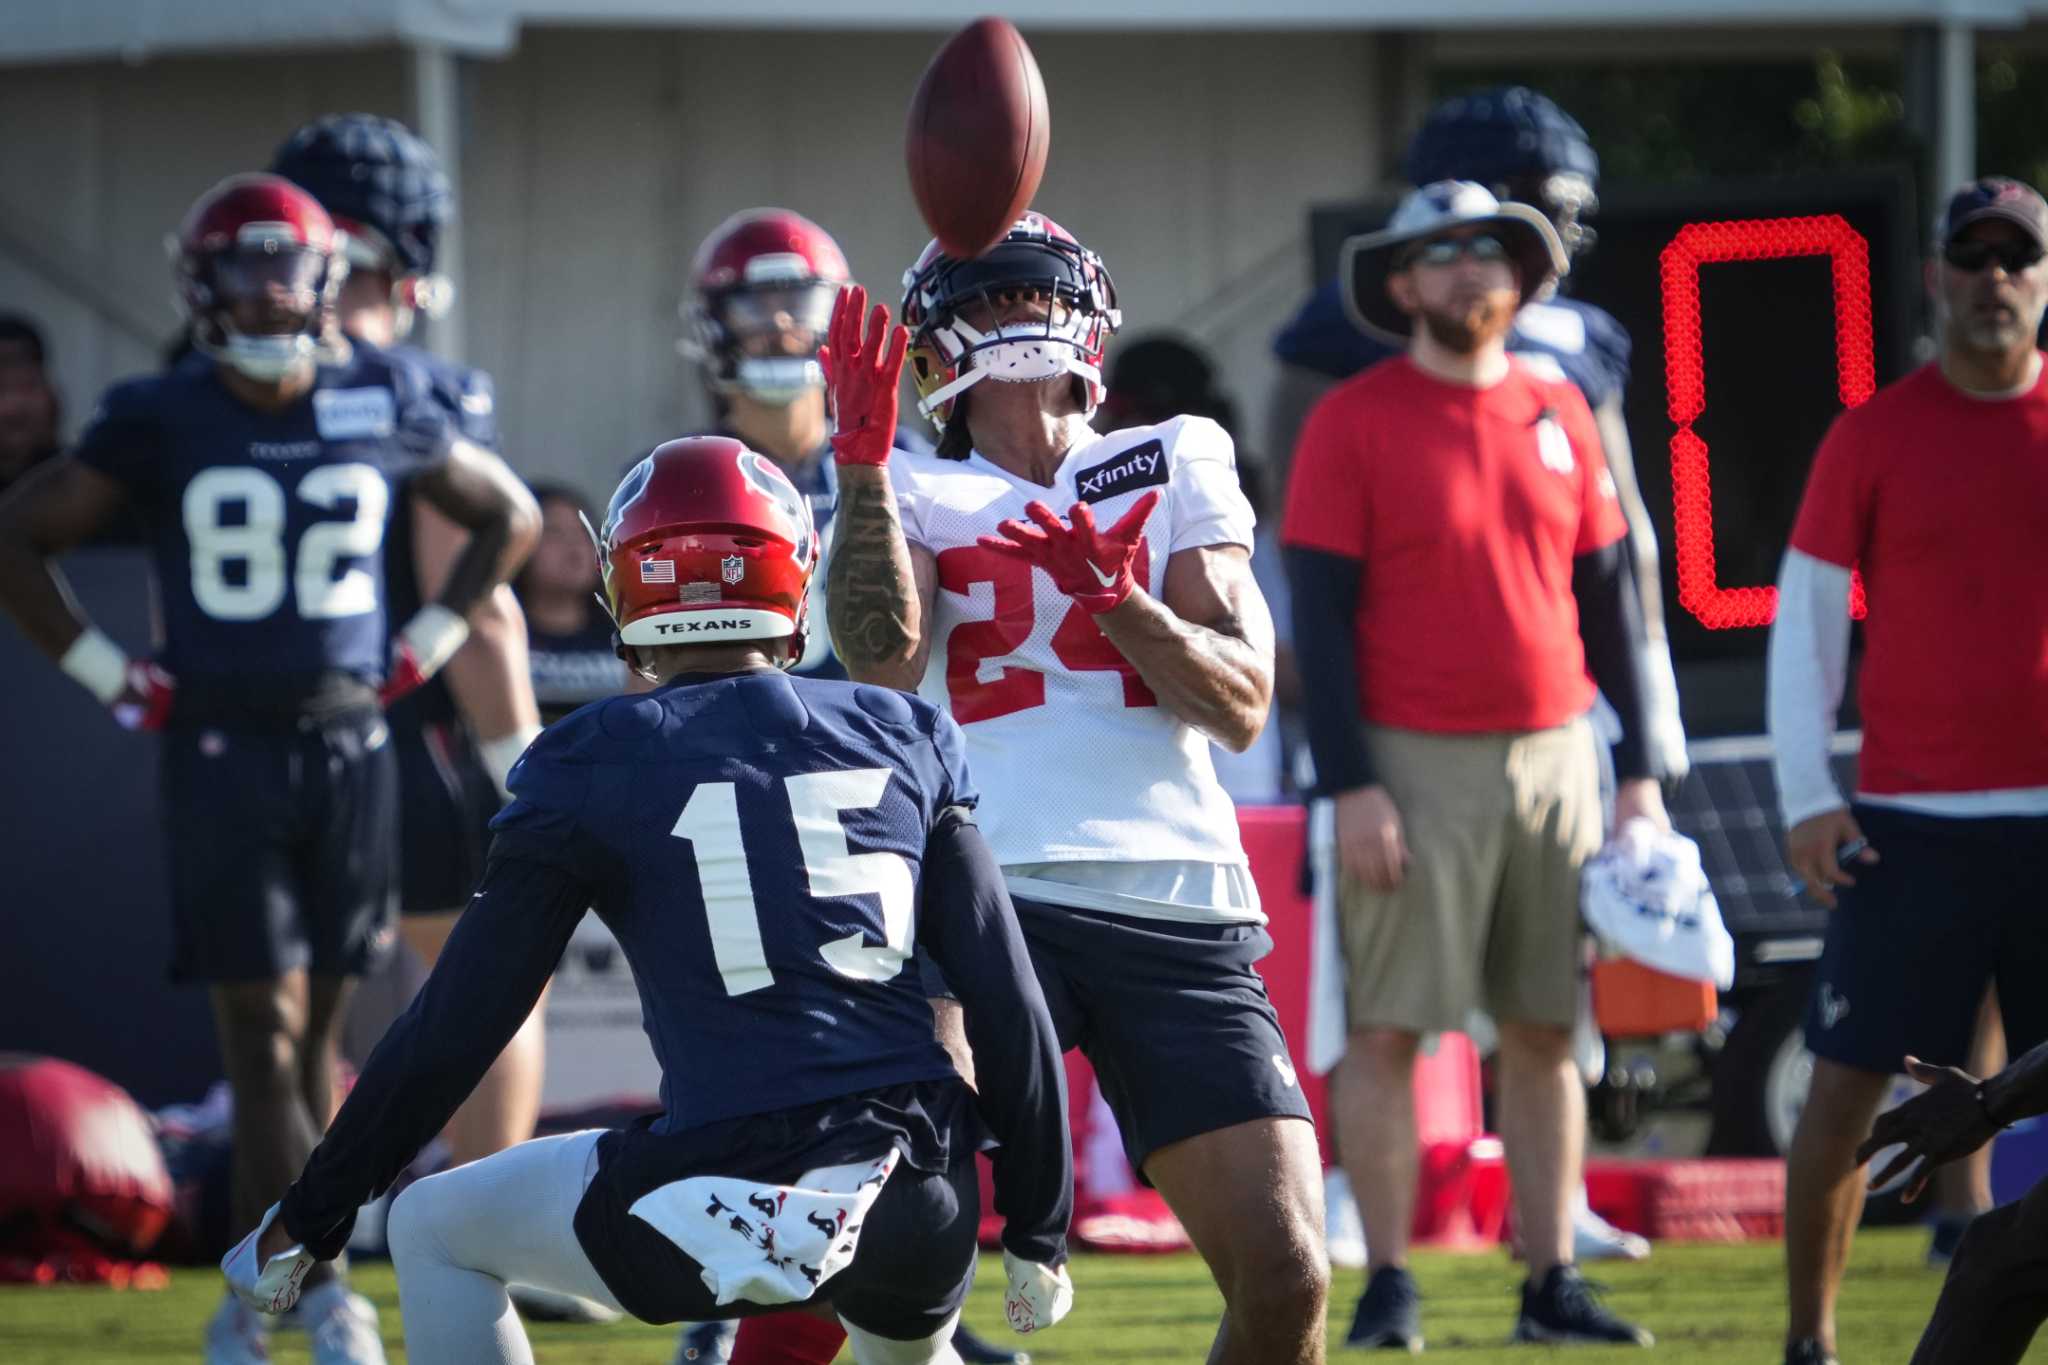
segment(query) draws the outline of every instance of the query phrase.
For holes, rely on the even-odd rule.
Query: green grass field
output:
[[[1610,1285],[1612,1306],[1657,1332],[1661,1365],[1701,1362],[1778,1362],[1783,1310],[1780,1247],[1770,1243],[1733,1246],[1663,1246],[1647,1264],[1598,1267],[1594,1277]],[[102,1362],[191,1362],[197,1358],[201,1327],[216,1302],[220,1280],[200,1269],[179,1269],[166,1292],[140,1293],[74,1288],[0,1288],[0,1361],[8,1365],[98,1365]],[[1114,1365],[1119,1362],[1201,1362],[1221,1304],[1196,1258],[1081,1256],[1076,1264],[1077,1312],[1056,1330],[1030,1343],[1036,1360],[1051,1365]],[[1926,1234],[1916,1229],[1870,1230],[1860,1238],[1844,1295],[1842,1355],[1848,1365],[1887,1365],[1907,1359],[1940,1285],[1922,1263]],[[1416,1267],[1425,1295],[1429,1352],[1464,1362],[1527,1362],[1544,1348],[1506,1346],[1520,1271],[1502,1256],[1425,1255]],[[667,1365],[675,1342],[672,1330],[629,1323],[603,1328],[536,1328],[536,1359],[546,1365]],[[378,1303],[393,1363],[404,1360],[394,1279],[387,1263],[358,1266],[355,1283]],[[1005,1339],[997,1274],[986,1274],[969,1307],[968,1319],[992,1338]],[[1339,1272],[1332,1299],[1332,1341],[1339,1341],[1360,1282],[1357,1272]],[[304,1336],[280,1331],[272,1352],[279,1365],[307,1361]],[[2048,1362],[2048,1346],[2038,1346],[2029,1359]]]

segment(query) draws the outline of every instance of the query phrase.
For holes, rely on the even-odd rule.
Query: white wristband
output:
[[[481,763],[496,785],[502,799],[509,801],[511,797],[508,783],[510,770],[542,730],[540,726],[527,726],[494,739],[479,740],[476,746]]]
[[[470,633],[469,624],[464,617],[439,604],[428,604],[414,614],[401,631],[401,638],[410,650],[422,673],[431,677],[460,649]]]
[[[124,692],[129,661],[127,654],[98,628],[89,626],[81,632],[59,660],[61,670],[82,685],[104,705],[110,705]]]

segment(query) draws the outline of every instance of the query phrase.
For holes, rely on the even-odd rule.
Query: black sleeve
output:
[[[960,999],[976,1070],[979,1110],[1001,1146],[992,1156],[996,1208],[1005,1218],[1003,1245],[1018,1258],[1049,1265],[1064,1261],[1073,1197],[1073,1167],[1062,1054],[1008,894],[991,851],[963,807],[949,806],[941,814],[928,837],[921,883],[920,937]]]
[[[380,1040],[338,1114],[284,1199],[280,1216],[292,1236],[323,1260],[337,1256],[347,1243],[359,1206],[385,1189],[424,1144],[440,1131],[529,1015],[592,899],[592,887],[559,867],[494,855],[430,976],[411,1005]]]
[[[1640,599],[1629,558],[1626,537],[1605,547],[1580,555],[1574,560],[1572,581],[1589,673],[1620,718],[1624,734],[1613,750],[1616,777],[1621,780],[1654,776],[1648,753],[1649,695],[1645,682],[1645,656],[1648,644]]]
[[[1292,606],[1293,646],[1301,679],[1302,703],[1310,749],[1316,772],[1316,794],[1326,796],[1375,784],[1378,780],[1365,746],[1360,722],[1361,688],[1355,652],[1355,622],[1363,565],[1355,557],[1290,545],[1283,552]]]

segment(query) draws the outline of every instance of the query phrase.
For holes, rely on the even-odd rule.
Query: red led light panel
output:
[[[1860,405],[1876,387],[1867,241],[1841,217],[1831,215],[1693,223],[1682,228],[1660,254],[1668,413],[1677,430],[1671,439],[1675,552],[1679,601],[1709,630],[1769,625],[1775,614],[1777,589],[1770,585],[1721,585],[1716,576],[1711,467],[1708,445],[1693,427],[1705,409],[1704,342],[1700,305],[1701,265],[1824,255],[1831,260],[1837,390],[1844,407]],[[1855,617],[1865,615],[1861,575],[1853,577],[1850,608]]]

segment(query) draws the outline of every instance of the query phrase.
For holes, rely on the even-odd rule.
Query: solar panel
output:
[[[1760,963],[1798,962],[1818,957],[1828,911],[1805,899],[1783,856],[1784,827],[1779,816],[1768,736],[1739,736],[1698,741],[1688,745],[1693,767],[1669,808],[1674,827],[1698,843],[1704,867],[1742,960]],[[1834,741],[1832,764],[1838,785],[1845,793],[1853,791],[1860,731],[1840,733]]]

